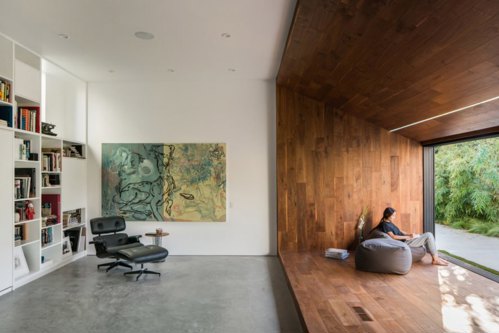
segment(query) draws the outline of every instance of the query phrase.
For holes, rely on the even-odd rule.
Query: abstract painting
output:
[[[221,222],[226,221],[226,145],[221,143],[209,144],[102,144],[102,216],[122,215],[127,221],[156,221]]]

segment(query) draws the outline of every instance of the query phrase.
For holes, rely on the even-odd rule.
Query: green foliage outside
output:
[[[489,236],[499,237],[499,137],[477,140],[454,144],[440,146],[435,148],[435,204],[436,222],[456,228]]]

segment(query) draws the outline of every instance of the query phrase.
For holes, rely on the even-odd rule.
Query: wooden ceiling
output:
[[[301,94],[323,102],[382,127],[391,130],[475,104],[499,96],[499,1],[486,0],[299,0],[276,83]],[[418,125],[423,134],[417,128],[401,130],[399,133],[423,142],[440,137],[478,131],[498,126],[499,104],[497,100],[478,107],[469,108],[458,113]]]

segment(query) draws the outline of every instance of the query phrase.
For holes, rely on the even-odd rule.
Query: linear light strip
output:
[[[445,116],[451,114],[459,112],[473,107],[493,101],[499,99],[499,96],[497,96],[492,98],[467,106],[439,115],[435,116],[419,121],[391,130],[388,132],[393,132],[409,127],[428,121]]]

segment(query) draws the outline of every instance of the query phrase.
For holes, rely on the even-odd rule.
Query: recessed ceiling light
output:
[[[233,68],[228,68],[228,71],[233,72],[235,72],[237,70]]]
[[[64,39],[70,39],[70,38],[69,34],[65,33],[61,33],[57,34],[58,37]]]
[[[221,37],[224,38],[229,38],[232,36],[228,33],[225,32],[221,34]]]
[[[154,38],[154,35],[152,33],[141,31],[139,31],[134,33],[135,37],[139,38],[140,39],[146,40],[150,40]]]
[[[175,70],[171,68],[167,69],[167,71],[171,73],[175,72]]]

